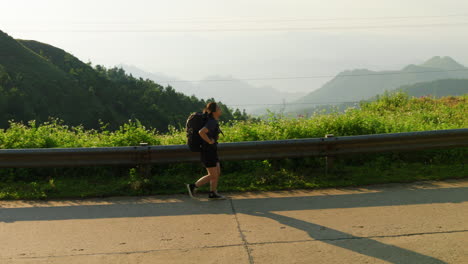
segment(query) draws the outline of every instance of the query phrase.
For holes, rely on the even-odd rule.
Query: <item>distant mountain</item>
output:
[[[409,65],[398,71],[380,71],[378,72],[365,69],[360,69],[342,72],[319,89],[310,93],[296,101],[299,106],[295,107],[294,110],[301,110],[300,104],[315,103],[325,103],[342,102],[357,101],[373,97],[386,91],[390,91],[402,86],[418,83],[444,79],[468,79],[468,69],[449,57],[434,57],[420,65]]]
[[[131,119],[138,119],[143,124],[162,131],[167,130],[168,125],[178,126],[183,123],[190,112],[201,110],[206,102],[198,98],[180,93],[171,88],[166,88],[152,81],[137,79],[127,74],[120,68],[107,69],[99,65],[95,67],[85,63],[61,49],[40,42],[27,40],[16,40],[0,30],[0,128],[8,127],[8,120],[23,121],[35,120],[39,122],[47,121],[51,117],[63,119],[68,125],[82,125],[88,128],[99,128],[102,122],[109,124],[109,128],[115,128]],[[235,118],[244,120],[247,116],[239,112],[234,113],[223,105],[225,114],[223,119],[228,120]]]
[[[436,56],[421,64],[422,67],[425,67],[439,69],[454,70],[466,68],[464,66],[460,64],[450,57],[442,57]]]
[[[215,76],[210,76],[206,78],[207,81],[201,81],[198,85],[197,95],[203,98],[208,98],[211,96],[216,98],[224,102],[228,105],[240,105],[239,107],[244,108],[248,111],[252,111],[255,109],[259,108],[259,105],[266,104],[280,104],[284,101],[290,102],[299,98],[305,94],[299,93],[289,93],[280,91],[268,86],[255,87],[245,81],[236,79],[231,77]],[[222,81],[212,81],[214,80],[224,80]]]
[[[192,82],[184,81],[175,77],[171,77],[160,73],[149,73],[134,66],[124,65],[119,65],[126,71],[137,77],[146,78],[158,82],[162,84],[170,82],[173,88],[178,91],[188,95],[194,95],[199,98],[205,99],[214,98],[223,102],[227,105],[237,108],[241,108],[251,112],[255,109],[259,108],[259,105],[266,104],[281,104],[284,100],[288,102],[296,100],[306,94],[302,93],[293,93],[283,92],[268,86],[256,87],[243,80],[239,80],[230,76],[209,76],[198,82]]]
[[[438,98],[448,96],[459,96],[468,94],[468,79],[446,79],[442,80],[438,80],[430,82],[425,82],[409,85],[405,85],[393,90],[391,93],[398,92],[403,92],[412,97],[420,97],[425,96]],[[286,109],[285,113],[290,116],[294,116],[298,114],[305,115],[309,115],[316,112],[343,111],[350,107],[358,107],[360,103],[354,103],[349,102],[331,105],[323,104],[325,105],[305,107],[299,111],[290,111]],[[364,101],[374,101],[379,95],[367,99]]]
[[[185,81],[179,78],[160,73],[149,72],[137,67],[132,65],[121,64],[117,66],[121,68],[128,73],[137,78],[149,79],[164,86],[166,86],[169,82],[173,88],[179,92],[183,93],[187,95],[196,95],[197,88],[198,87],[191,82]],[[196,97],[202,98],[200,95]]]

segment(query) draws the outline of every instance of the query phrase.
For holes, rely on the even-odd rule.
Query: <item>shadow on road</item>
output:
[[[284,225],[307,232],[310,237],[315,240],[352,251],[361,254],[386,261],[390,263],[407,264],[423,263],[426,264],[441,264],[447,262],[396,246],[390,245],[368,238],[355,236],[336,230],[316,224],[289,217],[268,212],[253,214],[260,217],[265,217],[276,221]],[[341,238],[343,239],[327,239],[328,237]],[[326,229],[326,235],[320,231]],[[345,260],[343,263],[347,263]]]
[[[454,188],[428,189],[383,189],[378,192],[334,195],[269,198],[251,199],[238,199],[234,200],[237,212],[247,214],[254,212],[289,211],[300,210],[351,208],[426,204],[449,203],[459,203],[468,201],[468,187],[458,187]],[[127,203],[123,202],[101,205],[87,205],[24,207],[20,208],[0,208],[0,222],[33,221],[114,218],[191,215],[206,214],[232,214],[232,209],[229,202],[213,201],[199,201],[185,198],[181,202],[159,203],[138,203],[132,202]]]
[[[468,201],[468,187],[462,187],[431,189],[417,189],[406,187],[408,188],[397,188],[381,189],[377,192],[334,195],[291,197],[248,199],[250,198],[232,200],[237,213],[269,218],[288,226],[305,231],[311,238],[359,253],[393,263],[446,263],[440,260],[398,247],[382,243],[372,239],[358,237],[312,223],[273,213],[283,211],[325,209],[348,208],[426,204],[457,203]],[[100,205],[83,205],[13,208],[0,208],[0,222],[35,221],[118,218],[191,215],[208,214],[233,214],[230,201],[218,202],[200,201],[185,199],[179,202],[161,203],[150,203],[120,202],[112,204]],[[324,239],[324,233],[319,231],[327,228],[327,237],[341,238],[343,239]]]

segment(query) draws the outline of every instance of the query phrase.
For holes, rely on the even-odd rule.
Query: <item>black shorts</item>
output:
[[[218,162],[219,162],[217,150],[217,143],[213,144],[202,144],[201,159],[202,164],[205,168],[209,168],[216,167]]]

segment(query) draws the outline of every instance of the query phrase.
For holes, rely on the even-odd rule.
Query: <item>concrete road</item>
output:
[[[232,194],[230,200],[222,201],[193,200],[181,195],[131,198],[118,198],[54,201],[0,201],[0,264],[51,263],[57,264],[90,263],[218,263],[222,264],[263,263],[438,263],[468,263],[468,179],[466,180],[375,186],[360,188],[328,189],[309,191],[296,191]]]

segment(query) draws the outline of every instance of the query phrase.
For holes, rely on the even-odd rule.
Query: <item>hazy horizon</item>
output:
[[[15,38],[38,40],[66,50],[82,60],[111,67],[122,64],[133,65],[146,71],[164,74],[186,80],[200,80],[210,76],[230,76],[241,79],[258,78],[296,77],[324,75],[334,75],[346,69],[365,68],[376,70],[397,70],[407,65],[420,63],[434,56],[450,56],[462,64],[468,65],[468,36],[461,31],[468,25],[468,14],[463,14],[459,10],[468,10],[468,2],[451,0],[447,1],[358,1],[297,1],[179,1],[161,2],[136,0],[130,4],[126,1],[74,1],[52,0],[36,2],[20,0],[8,3],[8,12],[4,12],[0,18],[1,29]],[[310,92],[332,78],[313,78],[315,79],[247,81],[254,86],[269,86],[284,92]]]

